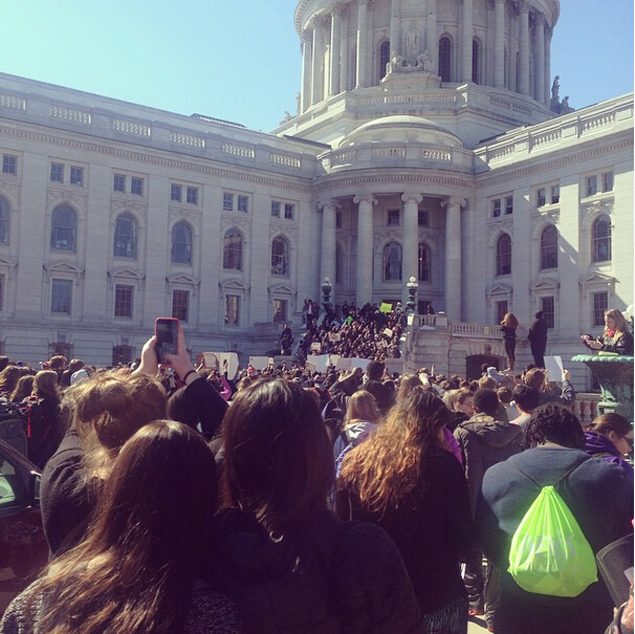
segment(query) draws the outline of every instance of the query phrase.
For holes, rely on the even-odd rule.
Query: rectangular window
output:
[[[72,286],[73,282],[70,280],[53,279],[52,282],[51,305],[51,313],[66,314],[71,314],[72,298]]]
[[[613,190],[613,172],[607,172],[602,175],[603,185],[603,192],[609,192]]]
[[[389,209],[387,219],[387,226],[399,226],[400,222],[400,209]]]
[[[240,309],[240,297],[235,295],[227,295],[225,298],[225,314],[224,321],[225,325],[239,325]]]
[[[131,194],[143,196],[143,192],[144,180],[141,178],[135,177],[131,177]]]
[[[172,316],[178,319],[182,322],[188,322],[189,314],[189,291],[174,289],[172,296]]]
[[[342,213],[340,209],[336,210],[336,228],[342,228]]]
[[[125,193],[126,189],[126,176],[121,174],[115,174],[113,184],[113,190],[121,193]]]
[[[241,195],[237,196],[237,211],[243,212],[246,213],[248,212],[248,200],[249,200],[247,196],[239,196]]]
[[[492,217],[496,218],[501,216],[501,201],[500,199],[496,199],[492,201]]]
[[[546,203],[546,193],[545,188],[541,188],[537,190],[537,206],[540,207],[545,205]]]
[[[70,171],[70,184],[78,186],[83,188],[84,182],[84,168],[76,166],[71,166]]]
[[[234,198],[233,194],[229,193],[223,193],[223,210],[228,211],[233,211],[234,207]]]
[[[17,175],[17,157],[10,155],[3,155],[3,160],[2,169],[3,173],[8,174]]]
[[[280,322],[287,322],[287,300],[275,299],[273,301],[273,321],[277,323]]]
[[[50,170],[50,182],[56,182],[63,183],[64,165],[57,163],[52,163]]]
[[[195,205],[198,205],[198,195],[199,191],[197,187],[187,187],[186,198],[187,203]]]
[[[116,285],[115,290],[114,317],[132,318],[133,314],[133,295],[134,287],[127,285]]]
[[[551,189],[551,204],[555,204],[559,203],[560,199],[560,186],[558,185],[554,185]]]
[[[597,194],[597,176],[594,175],[586,178],[586,195],[591,196]]]
[[[505,301],[497,301],[495,304],[496,313],[496,317],[497,323],[500,323],[508,311],[508,303],[505,299]]]
[[[285,203],[284,210],[284,215],[285,219],[294,220],[295,205],[289,203]]]
[[[541,309],[543,312],[543,318],[546,323],[548,328],[553,329],[555,326],[555,300],[553,296],[541,297]]]
[[[513,197],[506,197],[505,202],[505,215],[509,215],[513,213]]]
[[[272,201],[271,206],[271,216],[276,218],[280,218],[281,208],[281,203],[278,201]]]
[[[592,325],[595,327],[599,327],[604,326],[604,312],[608,307],[608,292],[600,292],[592,294],[593,304]]]
[[[120,365],[126,365],[132,362],[134,357],[134,349],[132,346],[124,345],[113,347],[112,352],[112,366],[116,367]]]
[[[171,187],[171,201],[180,202],[182,201],[182,186],[178,184],[172,184]]]
[[[424,210],[419,210],[418,213],[418,226],[422,226],[426,227],[429,226],[429,222],[428,211]]]

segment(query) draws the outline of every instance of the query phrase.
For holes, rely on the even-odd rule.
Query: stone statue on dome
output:
[[[427,48],[424,52],[419,55],[416,59],[416,63],[420,70],[427,71],[431,70],[432,59]]]

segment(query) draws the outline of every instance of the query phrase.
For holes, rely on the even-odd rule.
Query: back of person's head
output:
[[[386,412],[392,404],[391,399],[391,394],[389,390],[381,381],[375,380],[369,380],[364,384],[364,389],[374,397],[378,409],[382,412]]]
[[[511,390],[507,387],[499,387],[496,391],[499,401],[504,405],[509,405],[512,399],[512,394]]]
[[[498,384],[497,380],[492,377],[488,376],[483,376],[478,381],[478,389],[485,389],[494,390],[497,388]]]
[[[67,358],[63,355],[53,355],[48,362],[48,369],[56,371],[62,371],[66,366],[67,362]]]
[[[142,373],[131,375],[125,375],[115,371],[99,372],[87,381],[75,385],[67,390],[67,399],[72,400],[76,427],[84,446],[87,460],[93,469],[106,466],[116,455],[123,444],[141,427],[151,421],[165,417],[166,405],[166,393],[160,383],[154,378]]]
[[[519,324],[518,320],[513,313],[508,312],[504,316],[501,322],[502,325],[509,328],[516,329]]]
[[[298,384],[278,379],[258,381],[238,394],[223,419],[222,430],[225,452],[223,480],[225,504],[239,507],[252,515],[270,531],[280,534],[302,527],[314,511],[325,509],[328,492],[332,485],[334,474],[333,456],[325,425],[315,402]]]
[[[179,630],[189,602],[192,580],[209,574],[211,560],[212,524],[217,505],[217,481],[214,457],[203,436],[176,421],[158,420],[142,427],[126,442],[114,463],[110,477],[105,484],[87,538],[80,545],[57,560],[44,580],[44,586],[54,598],[44,618],[45,631],[59,631],[51,625],[68,620],[68,612],[82,625],[82,632],[170,632]]]
[[[167,401],[166,410],[167,416],[171,419],[182,423],[196,430],[199,421],[198,416],[198,411],[191,399],[186,393],[186,385],[173,392]]]
[[[498,396],[494,390],[485,388],[481,388],[476,391],[473,396],[474,409],[479,413],[483,413],[491,416],[495,416],[500,406],[500,402]]]
[[[0,355],[0,372],[6,368],[9,365],[10,359],[7,355]]]
[[[524,443],[525,447],[534,447],[549,442],[555,443],[565,447],[581,449],[585,449],[585,437],[578,418],[568,409],[558,404],[547,404],[534,410],[525,432]]]
[[[27,374],[20,377],[14,389],[9,398],[9,401],[13,403],[19,403],[27,397],[31,395],[35,378],[35,376],[31,374]]]
[[[380,413],[377,408],[374,396],[366,390],[358,390],[349,398],[345,420],[345,425],[354,420],[360,420],[372,422],[377,422],[380,417]]]
[[[531,413],[539,404],[539,399],[540,395],[539,391],[534,388],[524,384],[517,385],[512,392],[512,397],[519,409],[526,413]]]
[[[80,359],[72,359],[68,364],[68,370],[70,374],[72,374],[82,369],[85,365],[84,361]]]
[[[613,412],[611,413],[606,413],[594,419],[589,430],[607,437],[610,432],[614,432],[619,436],[625,436],[632,431],[633,428],[630,422],[622,415]]]
[[[538,319],[543,319],[544,312],[543,311],[539,311],[535,313],[535,318]]]
[[[43,370],[36,373],[34,380],[32,391],[32,395],[40,398],[51,397],[59,400],[60,396],[57,384],[58,378],[56,372],[51,370]]]
[[[545,391],[547,382],[546,379],[546,371],[540,368],[534,367],[525,372],[523,379],[524,383],[529,386],[539,391]]]
[[[22,374],[20,368],[14,365],[9,365],[0,372],[0,390],[7,392],[13,391],[18,381]]]
[[[374,360],[367,365],[366,372],[369,380],[375,380],[380,381],[383,375],[385,367],[383,362]]]
[[[460,393],[460,389],[454,389],[446,391],[443,395],[442,399],[446,407],[450,411],[454,413],[458,399]]]

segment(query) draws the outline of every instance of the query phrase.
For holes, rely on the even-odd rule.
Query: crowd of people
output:
[[[617,413],[605,413],[584,429],[570,409],[576,395],[566,370],[556,387],[542,366],[504,372],[485,366],[480,379],[436,375],[433,367],[398,376],[388,374],[374,336],[402,326],[397,310],[387,316],[371,308],[351,312],[342,325],[307,323],[307,333],[326,346],[343,342],[327,335],[348,328],[354,355],[376,342],[366,370],[312,372],[301,365],[243,370],[234,382],[221,368],[195,368],[187,352],[183,331],[179,328],[177,351],[159,362],[152,336],[133,367],[103,370],[54,356],[37,374],[7,362],[0,375],[0,398],[23,419],[31,456],[43,471],[40,490],[43,524],[51,560],[36,580],[10,604],[0,624],[0,633],[249,634],[302,633],[466,634],[469,618],[482,618],[488,630],[500,634],[609,634],[632,632],[632,611],[616,605],[601,574],[575,597],[525,591],[507,569],[511,540],[542,486],[553,486],[572,511],[594,553],[633,531],[633,424]],[[27,406],[49,400],[36,423]]]

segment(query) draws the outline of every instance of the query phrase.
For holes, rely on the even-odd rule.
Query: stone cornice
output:
[[[426,185],[433,185],[451,188],[459,187],[473,189],[475,185],[472,176],[458,174],[453,176],[447,175],[405,174],[396,170],[396,173],[355,174],[347,171],[346,175],[331,175],[321,178],[315,185],[315,194],[342,187],[354,188],[359,185],[394,183],[399,186],[395,189],[399,191],[416,189],[422,191],[426,190]]]

